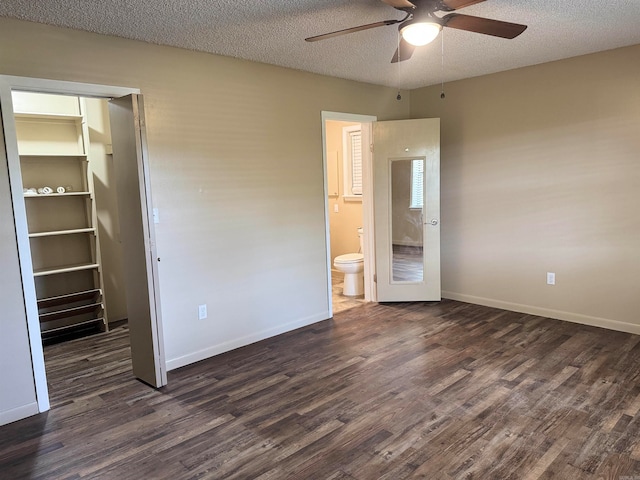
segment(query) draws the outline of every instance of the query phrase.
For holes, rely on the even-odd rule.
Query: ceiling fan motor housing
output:
[[[401,31],[406,27],[414,23],[431,23],[440,25],[441,27],[445,25],[445,23],[443,19],[435,15],[430,12],[417,12],[412,14],[408,20],[404,21],[398,25],[398,30]]]
[[[416,11],[424,11],[434,13],[432,12],[441,11],[450,12],[455,10],[455,8],[446,4],[443,0],[414,0],[411,2],[412,6],[395,6],[396,9],[409,13]]]
[[[307,38],[304,40],[311,42],[385,26],[398,24],[398,28],[401,33],[401,38],[396,53],[392,59],[392,63],[407,60],[412,56],[415,47],[425,45],[434,39],[441,31],[445,27],[509,39],[513,39],[522,33],[528,26],[507,22],[457,13],[448,13],[442,16],[437,16],[435,12],[452,12],[476,4],[484,2],[487,0],[382,0],[385,4],[405,13],[405,17],[401,19],[390,19],[340,30]]]

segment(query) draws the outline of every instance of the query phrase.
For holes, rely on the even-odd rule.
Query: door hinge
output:
[[[374,149],[374,145],[372,144],[370,144],[370,152],[373,153]]]
[[[374,273],[373,278],[374,283],[377,283],[377,274]]]

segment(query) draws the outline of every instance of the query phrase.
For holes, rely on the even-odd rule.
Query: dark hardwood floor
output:
[[[445,300],[441,303],[367,304],[336,314],[335,319],[309,326],[169,373],[169,386],[156,391],[131,378],[126,326],[112,332],[45,348],[52,399],[51,411],[0,428],[0,479],[82,479],[333,479],[499,479],[640,479],[640,337],[532,316]]]

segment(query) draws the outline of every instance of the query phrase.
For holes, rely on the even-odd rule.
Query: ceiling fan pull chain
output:
[[[398,31],[397,36],[397,50],[398,60],[396,69],[397,75],[397,80],[396,82],[398,86],[398,91],[397,95],[396,100],[399,101],[402,99],[400,91],[400,83],[401,79],[400,70],[400,59],[401,61],[400,54],[400,39],[401,35],[400,31]]]
[[[444,29],[441,33],[441,93],[440,98],[444,100],[445,99],[444,84]]]

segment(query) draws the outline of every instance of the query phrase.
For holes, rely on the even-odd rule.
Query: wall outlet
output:
[[[551,272],[547,272],[547,285],[555,285],[555,273]]]
[[[207,318],[207,305],[205,304],[198,306],[198,317],[201,321],[202,320]]]

